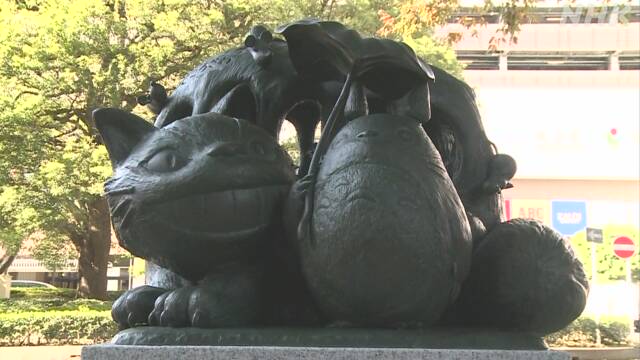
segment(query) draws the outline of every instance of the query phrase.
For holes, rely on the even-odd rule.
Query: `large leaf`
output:
[[[363,38],[355,31],[335,22],[305,19],[279,27],[275,32],[282,34],[287,40],[290,56],[295,67],[300,75],[319,80],[343,80],[348,73],[352,73],[353,78],[363,84],[368,89],[389,100],[397,99],[413,88],[425,83],[429,78],[433,79],[433,72],[428,67],[421,64],[412,49],[403,43],[385,39]]]

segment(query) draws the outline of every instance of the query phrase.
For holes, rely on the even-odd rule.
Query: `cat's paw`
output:
[[[114,321],[118,323],[120,329],[125,329],[131,327],[148,325],[148,319],[149,315],[153,309],[157,298],[167,291],[161,288],[144,285],[125,292],[116,300],[112,306],[111,314]]]
[[[191,286],[186,286],[163,294],[156,299],[153,311],[149,314],[148,321],[150,325],[155,326],[187,327],[191,325],[191,320],[187,311],[191,297],[194,291],[195,287]]]
[[[215,281],[196,286],[189,286],[177,289],[163,294],[156,299],[155,306],[149,317],[149,324],[153,326],[188,327],[213,328],[247,325],[255,322],[262,308],[255,286],[251,281],[241,276],[230,281]]]

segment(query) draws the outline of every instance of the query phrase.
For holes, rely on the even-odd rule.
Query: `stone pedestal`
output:
[[[435,360],[453,359],[466,360],[507,360],[511,359],[528,360],[571,360],[568,353],[547,350],[546,346],[539,336],[532,334],[480,329],[458,328],[437,328],[425,330],[334,328],[235,328],[213,329],[150,327],[140,327],[126,330],[117,334],[110,344],[83,347],[82,360],[145,360],[204,359],[265,360],[310,359],[363,360],[367,359],[388,360],[407,360],[412,359]]]
[[[84,347],[82,351],[82,360],[190,360],[194,359],[225,360],[231,359],[238,360],[332,360],[442,360],[448,359],[467,360],[571,360],[569,353],[547,350],[484,350],[448,349],[364,348],[268,347],[210,346],[148,346],[96,345]]]

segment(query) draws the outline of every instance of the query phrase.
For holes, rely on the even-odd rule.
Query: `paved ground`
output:
[[[0,360],[80,360],[81,346],[25,346],[21,347],[0,347]],[[582,360],[601,359],[605,358],[610,360],[623,359],[636,359],[640,358],[640,348],[605,348],[601,349],[585,348],[584,349],[576,348],[571,349],[565,348],[559,350],[569,351],[575,358]]]
[[[0,347],[0,359],[3,360],[80,360],[80,355],[82,346],[24,346],[22,347]]]
[[[582,360],[599,360],[603,359],[612,360],[631,360],[640,359],[640,347],[620,347],[618,348],[558,348],[555,350],[568,351],[575,359]]]

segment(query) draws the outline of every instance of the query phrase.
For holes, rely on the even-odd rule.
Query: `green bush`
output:
[[[110,310],[112,301],[105,301],[90,299],[77,298],[75,290],[67,289],[37,289],[32,288],[28,289],[12,290],[10,299],[0,299],[0,314],[31,312],[60,311],[71,311],[88,310],[103,311]]]
[[[52,298],[73,299],[79,298],[76,289],[60,288],[11,288],[11,299],[48,299]],[[119,291],[107,291],[107,300],[114,301],[125,291],[123,290]]]
[[[105,342],[112,338],[117,331],[117,325],[113,322],[109,311],[50,311],[48,312],[29,312],[0,315],[0,345],[12,345],[16,346],[25,345],[53,344],[57,345],[68,344],[85,344]]]
[[[627,319],[609,319],[605,322],[601,323],[600,330],[601,335],[602,343],[606,345],[628,345],[628,336],[630,331],[631,321]]]
[[[78,298],[76,290],[68,289],[23,288],[11,290],[11,299],[0,299],[0,345],[72,344],[84,344],[104,342],[109,340],[117,331],[117,327],[111,318],[110,311],[113,300],[106,301]],[[111,292],[109,298],[117,298],[121,292]]]
[[[602,317],[598,325],[594,319],[587,317],[580,317],[564,329],[546,336],[545,340],[549,346],[558,347],[592,347],[597,346],[597,328],[600,332],[601,344],[611,346],[628,344],[628,336],[630,332],[631,320],[623,317]]]
[[[63,288],[31,288],[27,287],[23,288],[19,288],[11,287],[11,299],[19,299],[42,298],[60,298],[73,299],[77,297],[77,291],[73,289]]]

